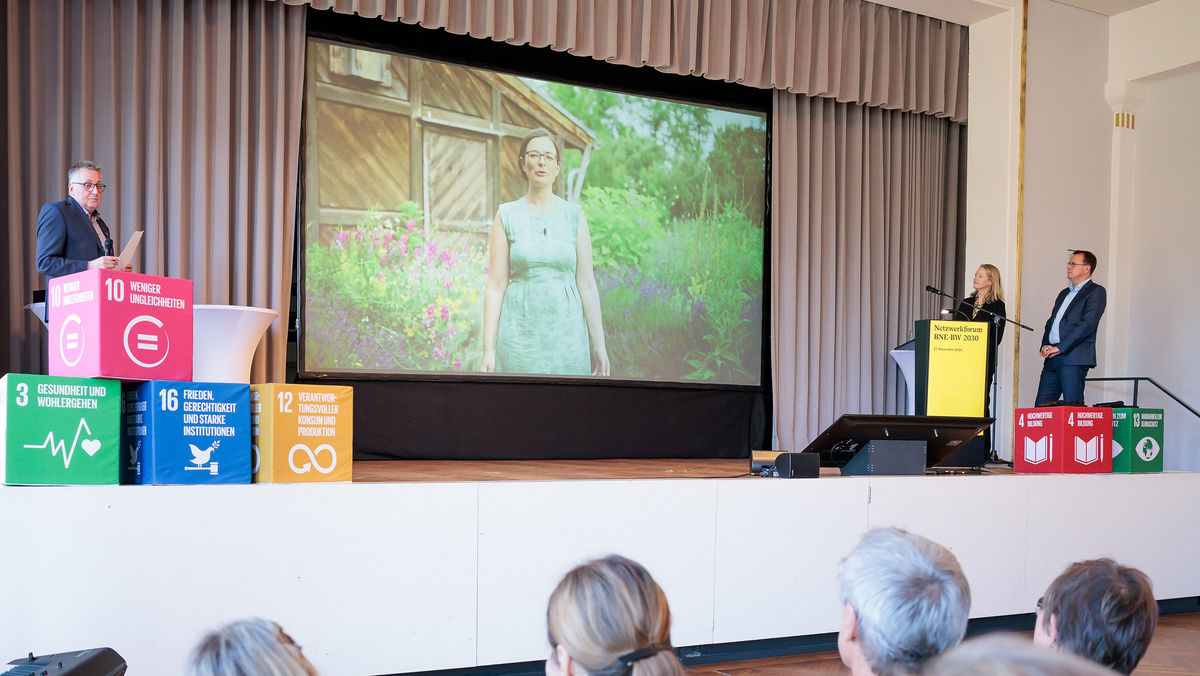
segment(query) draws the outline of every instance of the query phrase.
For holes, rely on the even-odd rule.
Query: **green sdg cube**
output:
[[[1160,409],[1134,408],[1113,408],[1113,472],[1138,473],[1163,472],[1164,410]]]
[[[5,484],[118,484],[118,468],[121,382],[114,380],[28,375],[11,373],[0,379],[0,474]]]

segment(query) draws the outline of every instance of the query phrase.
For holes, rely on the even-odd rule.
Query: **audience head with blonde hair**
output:
[[[927,676],[1111,676],[1111,671],[1077,656],[1034,645],[1026,639],[1010,634],[995,634],[967,641],[941,656],[923,673]]]
[[[871,674],[886,676],[919,672],[927,662],[960,642],[965,634],[970,604],[970,590],[966,579],[954,555],[942,546],[918,535],[894,528],[877,528],[867,532],[845,560],[839,578],[843,615],[838,640],[839,655],[855,676]]]
[[[682,676],[683,669],[670,644],[670,611],[664,593],[646,570],[636,562],[613,554],[580,566],[567,573],[550,597],[547,613],[547,626],[551,652],[546,664],[546,676]]]
[[[200,642],[193,653],[188,666],[188,676],[319,676],[316,670],[307,660],[299,648],[278,624],[262,619],[253,618],[235,622],[210,633]]]
[[[1073,563],[1052,582],[1039,604],[1033,640],[1041,645],[1057,647],[1125,674],[1131,673],[1147,650],[1156,628],[1158,609],[1149,578],[1139,570],[1120,565],[1108,558]]]

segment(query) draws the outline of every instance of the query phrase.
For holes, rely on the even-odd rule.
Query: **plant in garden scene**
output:
[[[423,215],[414,203],[407,202],[399,215],[382,216],[371,211],[361,225],[338,230],[329,243],[310,242],[306,270],[306,363],[309,369],[458,370],[478,359],[477,340],[485,257],[483,249],[465,247],[454,250],[438,245],[436,233],[419,224]]]

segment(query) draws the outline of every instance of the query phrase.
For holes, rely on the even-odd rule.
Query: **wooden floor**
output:
[[[1200,674],[1200,612],[1161,617],[1153,640],[1147,653],[1133,673],[1138,676],[1160,676],[1186,674]],[[836,651],[798,656],[771,658],[738,662],[717,663],[691,666],[686,670],[700,675],[727,676],[797,676],[811,674],[850,674],[849,670],[843,666]]]
[[[607,460],[488,461],[414,460],[356,461],[353,465],[353,481],[358,482],[449,482],[566,480],[691,478],[723,478],[745,476],[749,473],[749,459],[615,459]]]
[[[490,461],[416,460],[354,461],[353,482],[442,482],[636,479],[689,478],[728,478],[749,477],[750,459],[649,459]],[[841,470],[831,467],[822,467],[820,476],[839,476]],[[989,467],[987,472],[1012,474],[1011,468],[1006,466]]]

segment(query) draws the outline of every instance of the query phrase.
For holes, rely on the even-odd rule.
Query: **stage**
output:
[[[1072,561],[1107,555],[1148,572],[1160,599],[1200,596],[1200,542],[1193,535],[1200,513],[1200,474],[1034,476],[839,477],[788,480],[747,477],[748,460],[613,461],[576,462],[384,462],[355,464],[355,482],[338,484],[208,486],[0,487],[0,535],[10,550],[0,560],[5,610],[0,615],[0,657],[108,645],[126,657],[134,673],[178,673],[191,648],[207,629],[253,614],[281,622],[323,674],[381,674],[523,662],[546,657],[544,614],[548,595],[566,569],[589,558],[617,551],[644,563],[664,587],[672,606],[674,644],[695,646],[835,632],[841,617],[835,582],[839,563],[867,527],[902,526],[943,543],[957,555],[971,583],[973,619],[1029,613],[1051,579]]]
[[[570,480],[700,478],[736,478],[748,476],[750,459],[607,459],[609,460],[447,461],[413,460],[355,462],[353,482],[535,481]]]

